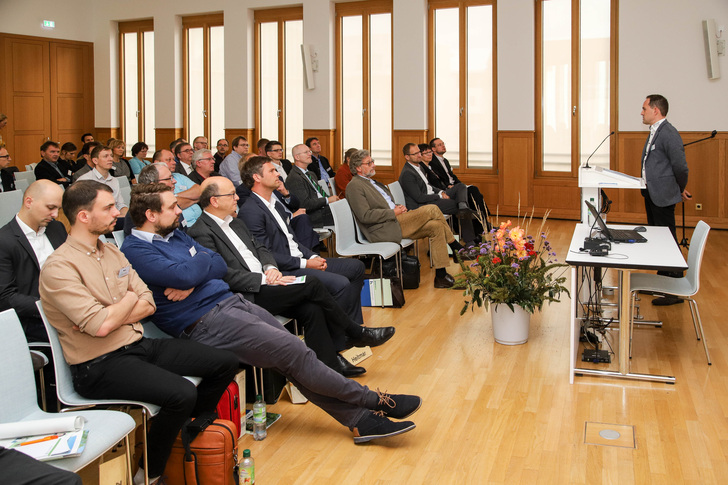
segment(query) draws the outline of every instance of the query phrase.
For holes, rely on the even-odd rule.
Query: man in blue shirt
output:
[[[393,422],[389,418],[402,419],[414,413],[422,403],[420,397],[407,395],[389,395],[372,391],[367,387],[345,378],[319,361],[314,353],[297,337],[288,332],[271,314],[237,294],[233,294],[223,279],[229,269],[220,255],[202,246],[177,228],[179,212],[176,199],[170,188],[161,184],[136,186],[132,192],[131,211],[136,227],[124,241],[123,252],[152,292],[157,309],[153,320],[162,330],[178,338],[189,339],[218,348],[232,350],[242,362],[256,367],[273,368],[284,375],[310,400],[353,431],[355,444],[403,433],[416,427],[411,421]]]

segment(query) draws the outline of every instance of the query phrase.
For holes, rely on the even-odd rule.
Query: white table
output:
[[[668,228],[648,226],[647,231],[641,234],[649,241],[644,243],[622,244],[612,243],[612,247],[607,256],[592,256],[587,252],[579,251],[584,245],[584,239],[589,236],[590,226],[585,224],[576,224],[568,254],[565,260],[571,267],[571,295],[572,299],[570,343],[570,383],[573,383],[575,375],[588,375],[675,383],[675,377],[669,376],[631,373],[629,354],[630,337],[629,324],[633,309],[630,293],[630,273],[634,270],[643,270],[682,271],[687,269],[687,265],[681,252]],[[582,267],[609,268],[617,270],[619,274],[620,302],[619,335],[619,371],[580,368],[576,366],[581,326],[578,313],[580,300],[580,296],[577,292],[579,285],[578,276]],[[635,226],[608,226],[618,229],[633,229]]]

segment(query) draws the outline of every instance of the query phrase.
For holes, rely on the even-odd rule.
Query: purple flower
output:
[[[515,268],[519,268],[519,264],[514,262],[514,263],[511,264],[511,267]]]

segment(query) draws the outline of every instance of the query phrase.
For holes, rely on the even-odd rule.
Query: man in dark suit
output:
[[[472,222],[473,214],[467,203],[467,187],[463,184],[458,184],[444,190],[433,187],[427,177],[428,168],[422,165],[422,154],[417,144],[407,143],[403,148],[403,153],[407,162],[400,173],[399,181],[405,196],[406,205],[409,210],[413,210],[427,204],[433,204],[439,207],[444,214],[448,214],[458,217],[462,239],[468,243],[475,241],[475,233]]]
[[[688,181],[688,169],[682,140],[680,134],[665,118],[669,108],[668,101],[662,95],[652,94],[645,99],[641,113],[643,124],[650,126],[650,132],[642,153],[642,177],[645,181],[647,187],[641,191],[645,201],[645,209],[649,225],[668,227],[677,243],[675,219],[675,205],[679,202],[690,199],[692,195],[685,188]],[[668,305],[684,301],[670,296],[653,300],[654,305]],[[681,277],[683,272],[657,272],[663,275]]]
[[[289,173],[291,172],[293,165],[289,160],[284,158],[284,153],[282,145],[278,140],[270,140],[265,145],[264,149],[265,155],[271,159],[283,180],[285,182]]]
[[[0,229],[0,311],[14,308],[19,317],[29,341],[49,341],[36,305],[39,295],[38,288],[40,269],[49,255],[66,240],[66,230],[62,223],[55,220],[61,205],[63,190],[54,182],[46,180],[39,180],[30,185],[23,195],[23,203],[17,216]]]
[[[221,175],[214,170],[215,159],[211,151],[207,149],[202,149],[196,151],[193,155],[191,163],[194,171],[189,176],[190,180],[197,184],[202,184],[203,181],[210,177]]]
[[[40,148],[42,159],[36,166],[34,170],[36,180],[46,179],[54,182],[67,188],[71,183],[71,178],[65,176],[57,165],[60,154],[60,146],[57,142],[51,141],[45,141]]]
[[[189,177],[193,170],[191,163],[194,152],[194,150],[190,144],[186,142],[181,142],[173,149],[177,160],[175,172]]]
[[[373,329],[359,326],[347,316],[318,279],[309,277],[304,283],[294,284],[295,276],[283,276],[277,268],[275,259],[268,249],[253,238],[242,220],[236,217],[236,196],[228,196],[235,191],[233,183],[224,177],[212,177],[203,182],[200,204],[204,212],[188,232],[197,242],[221,255],[227,264],[228,270],[223,280],[230,286],[231,291],[243,294],[245,298],[274,314],[296,319],[306,328],[306,344],[315,352],[320,360],[346,377],[351,377],[363,374],[366,369],[353,366],[336,352],[354,346],[381,345],[394,334],[394,328]]]
[[[326,183],[331,184],[330,180],[335,177],[336,173],[332,168],[327,158],[321,154],[322,149],[319,139],[315,137],[310,137],[305,142],[306,146],[308,146],[312,153],[312,162],[309,168],[316,176],[318,180],[324,180]]]
[[[0,147],[0,172],[1,182],[0,191],[4,192],[11,191],[15,190],[15,178],[12,171],[6,170],[12,161],[12,159],[9,154],[5,147]]]
[[[318,184],[316,176],[308,169],[311,164],[311,151],[306,145],[300,144],[293,147],[292,152],[294,160],[294,165],[285,182],[286,186],[301,202],[315,227],[322,227],[333,224],[333,217],[328,205],[338,200],[337,195],[328,196],[322,187]]]
[[[365,267],[361,261],[349,258],[322,258],[304,245],[298,240],[290,226],[288,217],[283,207],[273,194],[280,184],[277,171],[268,157],[252,157],[243,167],[241,174],[244,184],[252,190],[253,194],[241,208],[238,217],[242,218],[253,236],[271,251],[281,272],[291,275],[311,275],[320,280],[351,319],[358,323],[363,324],[360,297]]]

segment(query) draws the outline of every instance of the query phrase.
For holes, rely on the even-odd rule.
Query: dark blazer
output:
[[[291,171],[293,167],[293,164],[287,159],[281,159],[280,162],[281,166],[283,167],[286,174],[290,174]]]
[[[179,160],[176,161],[175,173],[177,173],[190,177],[191,174],[194,173],[194,169],[189,176]]]
[[[15,179],[14,174],[10,170],[2,169],[0,171],[0,175],[2,186],[3,192],[12,191],[16,189],[15,184]]]
[[[231,291],[243,294],[247,300],[254,302],[254,294],[260,291],[262,278],[261,273],[253,273],[233,244],[220,227],[210,216],[203,212],[192,227],[188,229],[188,234],[202,245],[216,252],[222,256],[228,267],[227,275],[222,279],[230,286]],[[270,265],[277,267],[275,259],[272,253],[252,236],[242,219],[234,218],[230,224],[231,228],[261,263],[264,268]]]
[[[429,167],[438,178],[441,182],[446,187],[450,184],[448,174],[453,178],[454,182],[453,184],[459,183],[460,181],[453,171],[447,159],[443,157],[443,163],[433,153],[433,156]]]
[[[187,177],[192,181],[197,184],[201,184],[203,183],[205,179],[195,170]],[[211,177],[216,176],[220,176],[220,174],[214,171],[208,176]]]
[[[666,119],[658,127],[652,141],[652,145],[648,148],[649,136],[643,149],[642,156],[645,172],[647,190],[653,203],[660,208],[676,204],[682,200],[682,193],[685,189],[688,179],[688,169],[681,137],[679,133]],[[643,159],[647,152],[647,159]]]
[[[393,210],[389,206],[386,200],[369,181],[360,176],[354,176],[347,186],[347,200],[364,236],[371,242],[400,242],[402,238],[401,228]],[[382,189],[394,200],[388,188],[382,184],[375,181],[378,187]]]
[[[46,334],[36,305],[39,298],[38,285],[40,269],[39,264],[32,247],[14,217],[13,219],[0,229],[0,312],[14,307],[29,338],[39,339]],[[64,225],[57,221],[51,221],[46,228],[45,233],[54,249],[65,242],[67,235]],[[46,335],[42,340],[48,340]]]
[[[270,250],[280,271],[292,271],[300,268],[300,258],[291,256],[290,247],[287,236],[282,230],[265,204],[255,195],[251,195],[239,211],[238,217],[242,219],[253,236],[261,243]],[[300,242],[292,229],[287,215],[281,205],[279,213],[287,224],[288,231],[298,245],[306,260],[317,254]]]
[[[71,181],[68,177],[66,182],[58,182],[58,179],[63,178],[59,172],[53,164],[42,159],[36,166],[34,170],[36,180],[45,179],[50,180],[54,182],[67,188],[70,185]]]
[[[406,162],[399,177],[399,181],[404,193],[407,209],[412,210],[416,209],[423,205],[437,203],[441,200],[440,196],[436,194],[427,194],[427,188],[425,183],[415,168]]]
[[[320,197],[318,193],[308,178],[298,167],[294,167],[289,173],[285,184],[289,191],[297,196],[302,206],[306,211],[315,227],[322,227],[326,225],[333,225],[333,217],[327,202],[326,198]]]
[[[318,180],[322,179],[320,165],[322,166],[330,178],[334,178],[336,174],[330,165],[329,161],[325,156],[321,155],[318,158],[314,155],[312,155],[312,162],[308,168],[311,171],[316,175],[316,179]]]

